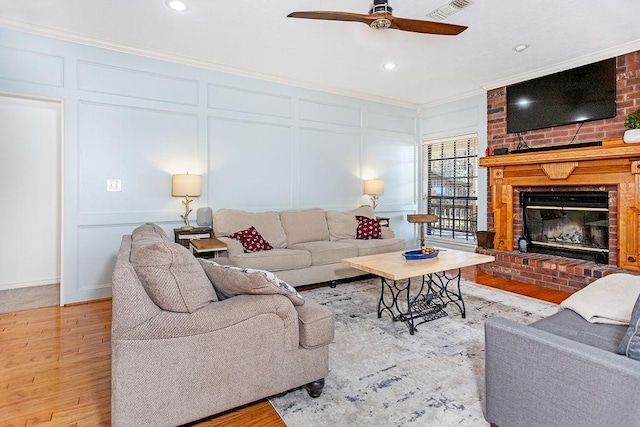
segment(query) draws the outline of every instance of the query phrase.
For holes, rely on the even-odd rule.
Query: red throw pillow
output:
[[[274,249],[262,236],[252,225],[250,228],[233,233],[230,237],[237,240],[241,242],[245,252],[255,252]]]
[[[355,216],[358,221],[358,225],[356,233],[356,238],[364,240],[371,239],[381,239],[381,227],[379,219],[364,217],[366,216]]]

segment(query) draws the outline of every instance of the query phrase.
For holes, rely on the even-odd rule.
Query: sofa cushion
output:
[[[640,295],[635,303],[632,313],[629,325],[624,336],[619,345],[618,352],[619,353],[636,360],[640,360]]]
[[[149,244],[132,246],[130,260],[145,290],[154,303],[164,310],[175,312],[187,312],[191,313],[213,301],[218,301],[215,292],[210,282],[196,258],[184,246],[164,240],[160,240]]]
[[[275,248],[287,248],[287,239],[280,219],[280,215],[276,212],[266,212],[254,213],[231,209],[220,209],[215,214],[213,219],[214,235],[227,237],[236,232],[254,226],[256,229],[271,246]]]
[[[342,259],[358,256],[358,248],[345,242],[319,241],[314,242],[310,242],[300,243],[290,246],[290,249],[304,250],[311,253],[311,265],[324,265],[336,263],[340,263]]]
[[[308,300],[303,306],[296,307],[298,314],[299,327],[300,345],[305,348],[315,348],[327,345],[333,341],[335,332],[334,317],[332,312],[325,307],[317,303]]]
[[[356,232],[356,239],[366,240],[371,239],[381,239],[381,227],[379,219],[364,217],[366,216],[355,216],[358,221],[358,226]]]
[[[232,238],[240,241],[246,253],[247,252],[256,252],[274,249],[252,225],[249,229],[239,231],[228,236]]]
[[[601,349],[610,352],[615,353],[627,327],[627,326],[607,324],[594,324],[587,321],[573,310],[567,309],[562,309],[557,313],[532,323],[530,326],[565,338]]]
[[[233,261],[234,265],[244,268],[253,268],[266,270],[274,272],[285,270],[298,269],[305,268],[311,266],[311,256],[310,252],[302,250],[284,249],[272,249],[274,250],[249,253],[245,253],[239,254],[233,257]]]
[[[329,240],[329,232],[326,218],[324,210],[319,208],[306,209],[291,211],[285,211],[280,213],[281,222],[286,234],[288,248],[297,243],[327,240]]]
[[[204,271],[211,282],[221,300],[225,299],[238,295],[259,295],[280,294],[289,298],[295,306],[303,305],[305,301],[295,289],[282,280],[278,279],[276,275],[268,271],[256,269],[241,268],[225,265],[221,265],[209,260],[199,258],[200,263]]]
[[[362,206],[346,212],[331,211],[327,211],[326,215],[330,236],[330,240],[335,240],[347,239],[356,237],[356,230],[358,226],[358,221],[355,216],[363,216],[371,218],[375,218],[375,213],[370,206]]]
[[[345,239],[340,242],[348,243],[358,248],[358,256],[363,256],[391,252],[406,250],[406,241],[402,238],[392,238],[363,240],[357,239]]]

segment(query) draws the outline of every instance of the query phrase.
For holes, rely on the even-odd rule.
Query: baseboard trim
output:
[[[38,280],[38,281],[15,282],[11,283],[4,283],[0,284],[0,291],[4,290],[17,289],[32,287],[52,285],[60,284],[60,276],[55,278]]]

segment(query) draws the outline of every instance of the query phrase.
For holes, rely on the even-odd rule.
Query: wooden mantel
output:
[[[640,271],[640,144],[626,144],[620,139],[603,140],[603,146],[483,157],[479,162],[480,166],[489,168],[489,175],[491,191],[491,208],[494,218],[495,248],[499,250],[512,251],[514,247],[513,187],[555,187],[604,186],[615,185],[618,189],[618,240],[618,253],[617,266],[626,269]]]

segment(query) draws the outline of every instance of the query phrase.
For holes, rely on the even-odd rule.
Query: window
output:
[[[475,232],[477,228],[477,184],[478,144],[476,135],[423,142],[423,159],[422,212],[438,216],[438,222],[433,224],[426,224],[425,236],[429,236],[463,242],[471,240],[475,241]]]

